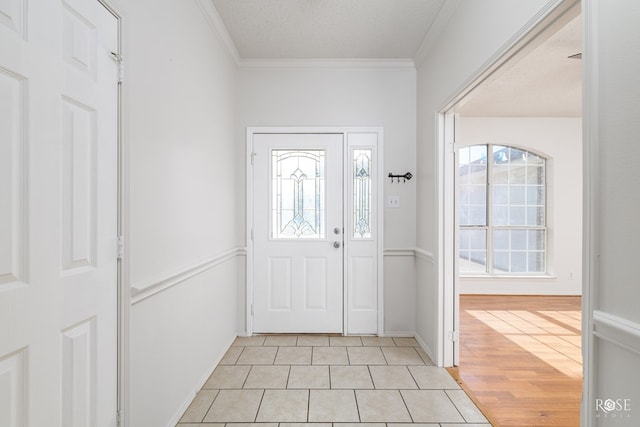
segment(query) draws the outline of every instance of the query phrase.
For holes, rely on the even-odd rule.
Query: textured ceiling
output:
[[[242,59],[401,59],[413,58],[446,0],[212,0],[214,5],[235,45]]]
[[[561,29],[550,36],[524,57],[506,64],[478,88],[455,109],[463,116],[542,117],[581,117],[581,59],[568,59],[568,56],[581,52],[581,17],[577,16]]]
[[[409,59],[415,57],[433,25],[436,30],[457,2],[450,0],[211,0],[242,60],[333,59]],[[526,55],[521,55],[505,64],[456,106],[455,112],[468,116],[535,117],[581,117],[581,60],[566,58],[581,51],[581,19],[572,12],[560,20],[568,23],[557,30],[562,23],[538,37]]]

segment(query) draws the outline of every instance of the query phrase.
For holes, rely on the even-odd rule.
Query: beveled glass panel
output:
[[[271,237],[278,239],[323,239],[325,235],[325,150],[272,150],[272,224]]]
[[[372,218],[371,214],[372,210],[372,149],[355,149],[353,152],[353,233],[352,235],[354,239],[367,239],[372,237],[372,226],[371,222]]]

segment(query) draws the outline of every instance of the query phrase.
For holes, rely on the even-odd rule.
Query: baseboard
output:
[[[394,337],[411,338],[415,336],[415,332],[410,332],[390,331],[386,331],[382,334],[377,335],[380,337]]]
[[[437,359],[435,358],[433,353],[431,349],[430,348],[418,334],[414,334],[416,335],[414,337],[420,346],[425,352],[431,360],[432,362],[437,363]]]
[[[175,415],[171,420],[167,426],[168,427],[175,427],[178,422],[179,422],[199,391],[200,391],[205,384],[208,379],[216,368],[235,340],[234,336],[224,348],[226,349],[222,353],[214,362],[212,366],[205,372],[207,372],[198,382],[193,392],[189,394],[185,400],[180,406]]]

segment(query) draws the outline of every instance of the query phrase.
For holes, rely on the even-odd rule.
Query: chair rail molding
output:
[[[414,248],[416,258],[435,264],[435,257],[433,253],[423,249],[419,248]]]
[[[610,342],[618,346],[634,353],[640,356],[640,324],[604,311],[594,310],[593,315],[593,334],[599,338]]]
[[[225,262],[239,256],[246,256],[247,251],[245,247],[235,247],[219,254],[209,257],[201,259],[193,263],[163,274],[135,283],[131,285],[131,305],[134,305],[148,298],[183,282],[188,279],[200,274]]]

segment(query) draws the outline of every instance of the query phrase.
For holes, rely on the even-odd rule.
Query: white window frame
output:
[[[484,272],[465,272],[460,270],[460,277],[505,277],[520,276],[543,277],[548,276],[548,258],[549,254],[548,235],[548,180],[547,167],[548,157],[542,154],[520,146],[502,143],[498,144],[489,142],[484,144],[474,144],[462,147],[460,149],[478,146],[487,146],[486,185],[486,225],[482,226],[474,225],[461,225],[459,217],[459,195],[460,185],[456,185],[456,217],[458,217],[456,235],[459,241],[460,230],[484,230],[486,234],[486,263]],[[543,160],[544,214],[544,226],[512,225],[493,225],[493,189],[492,174],[494,165],[490,159],[492,155],[494,146],[498,146],[516,149],[537,156]],[[493,238],[495,230],[544,230],[544,254],[543,258],[544,266],[543,271],[535,272],[496,272],[494,266],[494,257]],[[459,170],[460,160],[456,159],[456,169]],[[459,243],[456,257],[460,257]]]

